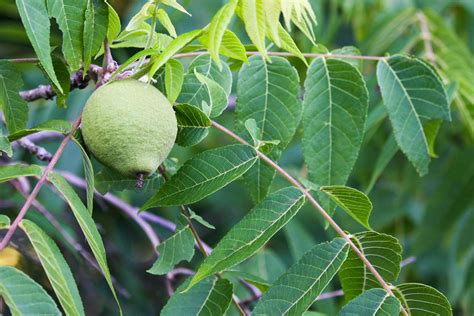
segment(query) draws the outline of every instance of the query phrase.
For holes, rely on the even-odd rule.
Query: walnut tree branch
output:
[[[376,269],[351,239],[351,238],[332,218],[314,198],[311,194],[309,190],[271,159],[261,152],[256,150],[258,157],[275,170],[295,187],[300,190],[310,203],[325,219],[333,228],[347,243],[362,261],[364,264],[374,276],[380,284],[389,295],[394,296],[391,286],[387,283]],[[250,145],[249,143],[230,130],[212,120],[212,125],[217,129],[231,137],[235,140],[243,144]],[[404,315],[409,315],[403,306],[401,310]]]

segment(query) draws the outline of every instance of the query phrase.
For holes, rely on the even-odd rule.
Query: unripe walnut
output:
[[[94,156],[102,163],[126,176],[133,177],[147,176],[157,170],[160,164],[165,160],[173,146],[177,133],[177,122],[172,106],[164,95],[157,89],[151,85],[135,80],[128,79],[116,81],[101,87],[92,94],[85,106],[82,118],[82,131],[85,143]]]

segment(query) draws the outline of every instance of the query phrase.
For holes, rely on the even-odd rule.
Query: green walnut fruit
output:
[[[151,85],[139,81],[126,79],[115,81],[100,88],[93,93],[85,105],[82,118],[82,131],[84,140],[88,148],[100,162],[125,176],[142,178],[156,171],[159,166],[167,157],[174,143],[177,133],[177,121],[172,106],[164,95],[157,89]]]

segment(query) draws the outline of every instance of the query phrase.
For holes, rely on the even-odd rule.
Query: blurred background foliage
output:
[[[399,282],[419,282],[433,286],[447,295],[456,315],[474,315],[474,160],[473,101],[468,89],[473,89],[474,0],[310,0],[318,19],[318,26],[314,29],[319,47],[314,48],[304,35],[293,30],[293,35],[303,52],[318,52],[350,45],[359,48],[362,55],[381,55],[401,52],[423,56],[424,52],[416,12],[424,9],[429,19],[437,65],[443,77],[452,79],[448,86],[452,96],[453,121],[442,125],[434,148],[438,158],[432,162],[429,174],[421,179],[401,152],[395,154],[372,187],[371,178],[390,131],[387,119],[373,111],[369,119],[373,123],[369,129],[359,159],[348,184],[368,193],[375,206],[370,224],[375,230],[397,236],[404,247],[404,258],[413,257],[417,260],[403,269]],[[154,261],[154,253],[141,229],[122,213],[97,198],[94,215],[104,239],[112,273],[122,289],[121,299],[127,315],[156,315],[167,300],[164,277],[149,275],[146,271]],[[326,230],[318,214],[306,206],[283,231],[275,236],[263,251],[238,267],[272,281],[314,244],[334,237],[332,230]],[[194,206],[193,210],[215,226],[215,231],[199,225],[202,238],[212,246],[251,208],[252,202],[242,183],[236,182]],[[64,253],[74,272],[88,315],[109,315],[114,313],[114,304],[105,282],[96,270],[92,269],[75,251],[63,243]],[[0,0],[0,58],[30,57],[34,54],[21,23],[13,0]],[[93,88],[75,90],[70,95],[65,109],[57,107],[54,101],[37,101],[30,104],[30,127],[51,118],[73,120],[80,112]],[[182,4],[191,13],[192,18],[175,10],[169,12],[179,34],[206,25],[226,0],[182,0]],[[15,264],[51,290],[43,272],[30,251],[26,237],[14,240],[21,253],[11,251],[2,253],[0,264]],[[66,230],[79,241],[82,237],[67,211],[67,205],[51,189],[44,189],[38,198],[58,219]],[[209,137],[199,145],[191,148],[175,148],[171,154],[181,163],[197,152],[230,142],[225,136],[212,130]],[[0,187],[0,209],[2,214],[14,216],[25,199],[6,183]],[[296,175],[305,177],[301,148],[297,138],[282,157],[281,165]],[[82,176],[82,164],[79,151],[70,144],[56,167]],[[371,110],[380,105],[380,94],[376,85],[373,62],[365,61],[361,66],[369,86]],[[140,9],[145,1],[111,0],[112,4],[119,14],[123,25]],[[32,65],[22,64],[18,68],[22,71],[26,89],[47,83],[40,70]],[[123,201],[139,207],[150,197],[148,193],[125,191],[116,193]],[[332,315],[343,302],[342,297],[316,302],[317,310]],[[31,211],[28,215],[60,242],[63,238],[46,219]],[[355,223],[342,212],[336,212],[335,217],[345,230],[352,232],[362,231],[363,227]],[[14,161],[45,164],[21,150],[15,150]],[[118,62],[123,62],[139,49],[121,48],[113,51]],[[152,210],[156,213],[173,221],[178,212],[175,208]],[[244,42],[248,42],[241,22],[235,19],[232,28]],[[231,109],[219,119],[227,126],[232,126],[234,116]],[[306,68],[297,58],[290,58],[303,80]],[[40,144],[53,152],[60,141],[52,139]],[[155,225],[160,237],[166,238],[170,233]],[[51,41],[60,46],[60,34],[57,30]],[[279,178],[274,185],[275,189],[288,184]],[[202,258],[198,253],[189,266],[194,267]],[[339,289],[335,280],[330,289]],[[245,298],[248,293],[238,288]],[[96,171],[102,167],[96,163]]]

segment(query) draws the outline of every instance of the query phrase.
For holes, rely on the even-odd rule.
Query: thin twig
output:
[[[383,60],[387,57],[379,56],[365,56],[353,55],[333,54],[329,53],[325,54],[313,53],[303,53],[302,55],[307,58],[316,58],[320,57],[325,58],[344,58],[348,59],[371,60]],[[195,52],[190,52],[177,54],[172,57],[174,58],[182,58],[193,57],[202,55],[209,54],[208,51],[199,51]],[[270,56],[278,56],[291,57],[295,57],[295,55],[291,53],[287,52],[272,52],[270,51],[266,53]],[[249,51],[245,53],[250,56],[255,55],[260,55],[260,52],[254,51]]]
[[[33,57],[30,58],[18,58],[8,59],[9,62],[14,63],[38,63],[40,59]]]
[[[23,219],[39,192],[42,187],[45,183],[50,172],[51,172],[61,156],[67,144],[72,137],[72,136],[79,126],[81,121],[81,116],[79,116],[73,124],[71,131],[63,140],[60,145],[58,149],[49,163],[44,170],[42,175],[38,181],[32,192],[31,192],[16,218],[8,230],[5,236],[2,240],[0,244],[0,251],[4,249],[8,244],[22,219]]]
[[[306,188],[276,163],[264,154],[257,150],[257,156],[265,162],[285,178],[294,186],[299,189],[308,200],[330,224],[333,228],[349,245],[352,249],[359,257],[389,295],[395,296],[394,295],[389,284],[387,284],[383,278],[371,263],[354,243],[351,239],[349,235],[344,232],[344,231],[332,218],[313,197]],[[212,125],[219,130],[243,144],[250,145],[249,143],[228,129],[214,121],[212,121]],[[409,315],[403,307],[401,309],[404,314]]]
[[[77,241],[66,231],[52,213],[47,210],[39,201],[35,199],[32,203],[32,206],[41,214],[47,219],[49,223],[53,225],[55,228],[61,235],[68,244],[72,247],[95,269],[100,273],[103,274],[102,270],[94,259],[92,255]],[[119,284],[117,280],[112,275],[112,281],[119,292],[123,296],[129,299],[130,295],[129,293],[125,288]],[[28,194],[23,190],[19,182],[15,180],[10,182],[11,185],[26,199],[28,198]]]
[[[51,161],[52,157],[52,154],[50,153],[44,148],[35,144],[31,140],[26,137],[23,138],[18,140],[17,141],[18,145],[25,149],[26,150],[30,153],[36,156],[39,160],[44,161]]]
[[[427,19],[425,15],[422,11],[418,11],[417,14],[416,14],[420,24],[421,33],[421,37],[423,41],[424,45],[424,48],[427,60],[434,65],[436,64],[436,57],[433,50],[432,43],[432,38]]]

